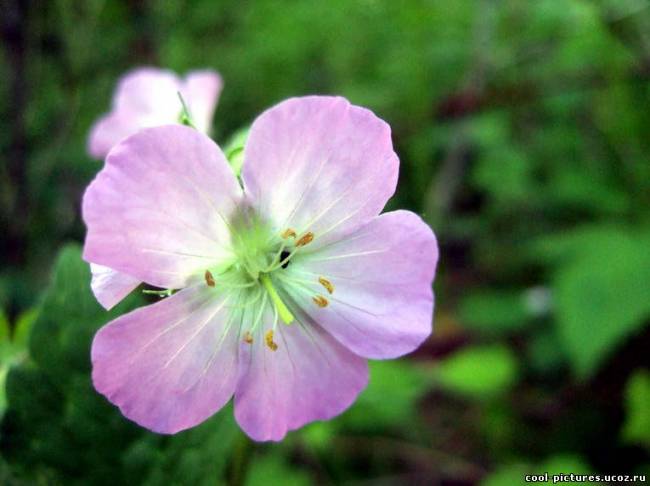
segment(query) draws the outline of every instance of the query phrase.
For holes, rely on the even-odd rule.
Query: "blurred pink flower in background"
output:
[[[171,71],[150,67],[143,67],[132,70],[121,78],[114,93],[111,111],[97,120],[91,130],[88,142],[88,150],[91,156],[98,159],[103,159],[114,145],[143,128],[180,123],[182,108],[178,93],[182,95],[187,105],[195,128],[205,133],[209,133],[213,115],[222,86],[222,80],[217,72],[209,70],[198,70],[189,72],[183,79]]]

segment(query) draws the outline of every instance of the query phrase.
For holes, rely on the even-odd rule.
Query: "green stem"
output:
[[[184,125],[196,129],[196,126],[193,124],[191,116],[182,94],[180,92],[176,92],[179,98],[182,106],[182,110],[180,118],[180,122]]]
[[[268,274],[261,274],[260,279],[268,293],[270,298],[274,305],[277,310],[280,317],[285,324],[291,324],[295,318],[286,306],[279,295],[274,287]]]
[[[154,290],[144,289],[141,291],[145,294],[152,295],[156,295],[161,297],[170,296],[173,294],[173,289],[159,290]]]

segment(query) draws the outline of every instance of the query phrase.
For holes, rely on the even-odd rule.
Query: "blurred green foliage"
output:
[[[436,369],[437,380],[441,386],[449,391],[474,398],[491,398],[510,389],[517,382],[518,367],[516,359],[507,347],[498,345],[477,347],[468,347],[461,350],[442,362]]]
[[[627,382],[625,393],[626,409],[627,417],[622,432],[623,437],[627,442],[639,444],[644,446],[650,450],[650,408],[648,405],[650,402],[650,373],[646,370],[641,370],[634,373]]]
[[[340,483],[519,484],[525,472],[648,472],[648,361],[650,296],[650,9],[647,0],[480,0],[391,2],[387,0],[265,0],[29,1],[7,0],[2,3],[0,71],[0,203],[0,411],[6,408],[0,433],[0,484],[336,484]],[[238,431],[228,408],[197,428],[171,437],[156,436],[128,422],[91,387],[89,353],[93,333],[113,317],[146,302],[137,294],[107,314],[90,295],[88,267],[79,257],[85,229],[78,214],[82,191],[102,165],[88,158],[84,148],[90,124],[108,108],[115,81],[130,67],[152,63],[181,72],[203,66],[219,70],[225,81],[212,132],[236,165],[245,129],[262,110],[287,97],[311,93],[337,93],[371,109],[390,123],[401,164],[399,188],[388,209],[403,207],[419,212],[435,229],[441,248],[434,336],[411,358],[371,364],[371,383],[352,408],[336,420],[313,424],[273,445],[253,445]]]

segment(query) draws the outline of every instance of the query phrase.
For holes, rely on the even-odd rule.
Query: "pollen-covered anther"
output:
[[[325,297],[321,295],[317,295],[317,296],[312,297],[312,299],[316,305],[317,305],[322,308],[326,307],[330,303],[329,302]]]
[[[268,348],[269,347],[272,351],[276,351],[278,349],[278,345],[273,341],[274,334],[274,330],[270,330],[266,333],[265,337],[265,341]]]
[[[334,290],[334,287],[332,283],[327,279],[326,278],[322,276],[318,278],[319,283],[326,289],[329,294],[333,294]]]
[[[244,339],[243,337],[244,342],[248,344],[252,344],[253,342],[253,338],[252,334],[248,331],[247,330],[244,334]]]
[[[289,228],[287,228],[281,235],[281,236],[283,239],[294,238],[296,237],[296,233],[293,229]]]
[[[296,241],[295,246],[297,247],[301,247],[306,245],[312,242],[314,238],[314,234],[312,232],[308,232],[304,234]]]
[[[213,276],[209,270],[206,270],[204,276],[206,283],[209,287],[215,287],[216,283]]]

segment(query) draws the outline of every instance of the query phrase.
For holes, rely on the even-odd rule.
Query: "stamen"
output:
[[[304,234],[296,241],[295,246],[297,247],[301,247],[306,245],[312,242],[314,238],[314,234],[312,232],[308,232]]]
[[[293,314],[289,310],[284,303],[274,287],[267,273],[260,275],[260,280],[264,286],[267,291],[270,298],[278,312],[280,317],[286,325],[293,323],[294,318]]]
[[[252,344],[253,342],[253,338],[252,334],[248,331],[247,330],[244,334],[244,342],[248,344]]]
[[[293,229],[289,228],[288,228],[281,234],[281,238],[286,239],[290,237],[294,238],[296,237],[296,233]]]
[[[329,302],[325,297],[321,295],[317,295],[317,296],[312,297],[312,299],[316,305],[317,305],[322,308],[326,307],[330,303]]]
[[[215,287],[216,283],[212,274],[209,270],[206,270],[204,275],[206,283],[209,287]]]
[[[333,284],[329,280],[322,276],[318,278],[319,283],[327,290],[329,294],[333,294],[334,290],[334,288]]]
[[[266,344],[272,351],[276,351],[278,349],[278,345],[273,341],[274,334],[274,330],[270,330],[266,333],[265,338]]]

